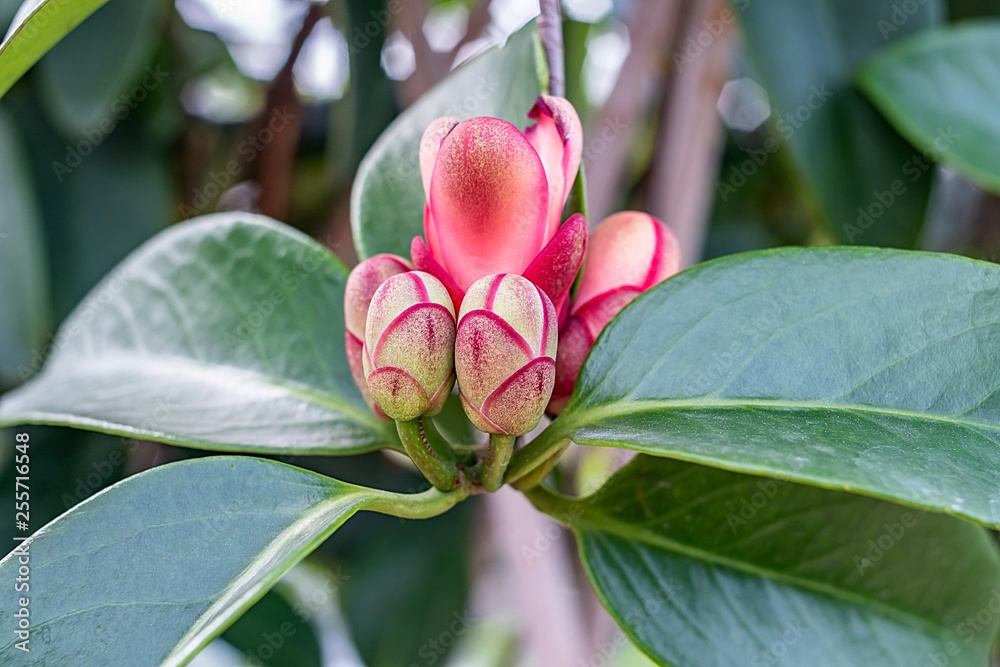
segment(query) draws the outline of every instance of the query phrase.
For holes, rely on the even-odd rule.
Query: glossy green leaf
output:
[[[30,67],[67,34],[109,0],[42,0],[38,2],[25,2],[21,9],[34,6],[29,15],[24,15],[19,11],[15,18],[16,25],[0,45],[0,98],[4,95]]]
[[[343,291],[347,271],[329,251],[296,230],[262,217],[246,214],[210,215],[173,227],[141,247],[98,285],[61,327],[49,360],[38,378],[0,400],[0,424],[31,422],[72,426],[215,450],[285,453],[355,453],[397,443],[390,426],[376,419],[365,405],[350,376],[343,345]]]
[[[29,551],[30,571],[31,657],[32,664],[183,665],[265,593],[285,571],[308,554],[358,510],[421,512],[428,502],[442,512],[452,499],[436,493],[406,498],[351,485],[281,463],[245,457],[209,457],[162,466],[127,479],[86,501],[39,531],[20,549]],[[17,639],[9,632],[0,645],[0,664],[21,664],[24,654],[14,647]],[[14,582],[21,557],[15,550],[0,562],[0,576]],[[19,602],[13,593],[0,602],[4,618],[13,618]]]
[[[734,6],[743,22],[748,48],[768,92],[772,124],[784,143],[779,147],[762,151],[769,160],[777,150],[789,158],[809,209],[837,240],[849,244],[912,247],[916,241],[925,212],[932,170],[913,147],[907,144],[850,84],[855,70],[869,55],[893,39],[915,32],[939,21],[944,12],[940,0],[927,0],[912,3],[912,11],[898,10],[899,0],[775,0],[768,2],[734,2]],[[741,188],[739,179],[723,173],[722,181],[732,188]]]
[[[925,153],[953,169],[978,185],[1000,193],[1000,109],[1000,21],[984,21],[962,24],[923,32],[877,54],[860,70],[858,79],[862,89],[902,134]]]
[[[113,0],[97,11],[51,50],[39,63],[37,71],[41,94],[46,101],[45,110],[70,139],[76,140],[108,134],[122,120],[139,108],[170,73],[159,66],[151,66],[152,56],[158,45],[169,5],[162,0]]]
[[[990,646],[1000,623],[1000,562],[995,545],[985,529],[944,515],[920,512],[882,501],[674,461],[639,456],[596,493],[582,500],[557,497],[541,489],[529,493],[536,504],[575,529],[586,570],[604,605],[629,636],[660,664],[681,667],[707,665],[987,665]]]
[[[533,22],[511,36],[504,48],[493,48],[460,67],[397,117],[376,142],[359,166],[351,196],[351,218],[358,255],[364,258],[379,253],[393,253],[408,257],[412,237],[423,234],[424,195],[421,183],[418,154],[420,138],[429,123],[440,116],[450,115],[462,119],[483,115],[503,118],[523,129],[527,123],[526,115],[542,90],[544,61]]]
[[[1000,525],[1000,292],[1000,266],[949,255],[864,248],[816,248],[763,251],[717,259],[681,273],[639,297],[608,325],[589,355],[568,408],[538,439],[514,455],[511,476],[523,474],[526,464],[558,448],[563,437],[583,444],[612,445],[738,471],[773,475],[820,486],[848,490],[954,514],[994,526]]]
[[[14,128],[5,114],[0,114],[0,229],[0,387],[11,386],[25,379],[18,369],[30,367],[32,355],[40,350],[51,325],[51,307],[49,299],[48,269],[41,229],[42,224],[28,167]]]

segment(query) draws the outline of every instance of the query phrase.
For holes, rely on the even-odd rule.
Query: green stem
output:
[[[443,492],[435,488],[416,494],[404,494],[378,490],[368,490],[377,497],[363,509],[407,519],[425,519],[439,515],[450,509],[470,495],[470,488],[468,484],[463,484],[453,491]]]
[[[508,480],[517,490],[525,491],[533,488],[542,483],[556,465],[570,443],[567,438],[560,443],[561,445],[549,458],[543,461],[536,467],[517,479],[513,483]]]
[[[488,491],[493,492],[498,490],[503,485],[505,473],[510,462],[513,451],[515,436],[491,434],[488,449],[483,464],[481,479],[481,485]]]
[[[552,424],[535,439],[514,453],[504,480],[509,484],[513,484],[541,466],[547,465],[554,456],[558,458],[557,454],[564,450],[569,445],[569,438],[555,430],[557,424],[562,427],[561,418],[557,418]]]
[[[420,418],[414,420],[396,422],[398,432],[406,453],[421,472],[439,491],[452,491],[459,483],[459,471],[451,455],[452,461],[444,460],[427,438],[425,429]]]

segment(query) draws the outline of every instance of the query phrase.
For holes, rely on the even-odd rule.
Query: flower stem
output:
[[[440,491],[450,491],[459,485],[459,471],[450,448],[436,430],[431,429],[434,434],[429,439],[421,417],[410,421],[396,421],[397,431],[407,454],[424,476]]]
[[[417,494],[405,494],[379,490],[367,490],[377,496],[363,509],[406,519],[425,519],[440,515],[471,495],[469,484],[464,484],[452,491],[446,492],[433,488]]]
[[[526,491],[539,485],[548,475],[556,465],[570,443],[568,439],[561,441],[559,448],[547,459],[544,459],[541,463],[521,476],[515,481],[510,483],[519,490]]]
[[[565,70],[561,18],[558,0],[540,0],[540,15],[538,21],[539,31],[549,70],[548,94],[561,97],[565,95]]]
[[[491,492],[496,491],[503,485],[504,477],[512,456],[515,437],[507,435],[491,434],[489,444],[483,466],[480,483],[486,490]]]

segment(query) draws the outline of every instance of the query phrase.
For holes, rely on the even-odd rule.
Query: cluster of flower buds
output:
[[[413,238],[410,261],[390,255],[377,255],[359,264],[349,276],[346,295],[347,354],[355,380],[375,414],[396,421],[405,445],[416,438],[415,420],[440,412],[457,378],[462,407],[475,427],[491,435],[491,446],[484,463],[483,486],[492,490],[500,485],[514,438],[532,431],[546,410],[557,415],[569,400],[585,357],[604,326],[639,293],[673,274],[679,269],[679,251],[670,229],[645,213],[618,213],[600,224],[588,242],[587,220],[577,213],[561,223],[562,212],[579,171],[583,136],[579,118],[567,99],[542,95],[528,115],[535,122],[523,132],[504,120],[484,116],[461,121],[446,116],[433,122],[422,136],[419,158],[425,196],[424,237]],[[412,446],[411,457],[440,489],[456,483],[443,461],[448,455],[439,446],[427,460],[427,447]],[[583,266],[575,297],[569,293]],[[427,437],[421,422],[419,436]]]

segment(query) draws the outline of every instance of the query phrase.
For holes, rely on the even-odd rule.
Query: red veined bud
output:
[[[407,422],[423,415],[434,415],[441,411],[454,383],[455,316],[451,298],[445,286],[430,274],[414,271],[389,277],[375,292],[367,316],[363,357],[363,367],[369,390],[375,403],[389,418]]]
[[[578,291],[574,297],[569,316],[562,328],[556,366],[556,382],[548,412],[559,415],[568,402],[587,354],[604,327],[627,305],[641,293],[676,273],[680,267],[680,250],[673,232],[662,222],[645,213],[627,211],[617,213],[604,220],[590,236]]]
[[[555,310],[550,300],[542,290],[523,277],[512,274],[496,274],[479,279],[471,285],[462,302],[455,349],[456,370],[462,404],[468,417],[478,429],[490,433],[513,436],[525,435],[537,425],[550,398],[555,378],[555,360],[558,334]]]
[[[410,271],[410,265],[405,259],[391,254],[379,254],[361,262],[351,272],[346,283],[344,304],[346,333],[345,338],[345,345],[348,362],[354,380],[366,402],[381,419],[389,419],[373,402],[367,384],[363,367],[363,349],[367,316],[372,298],[379,287],[392,276]]]

